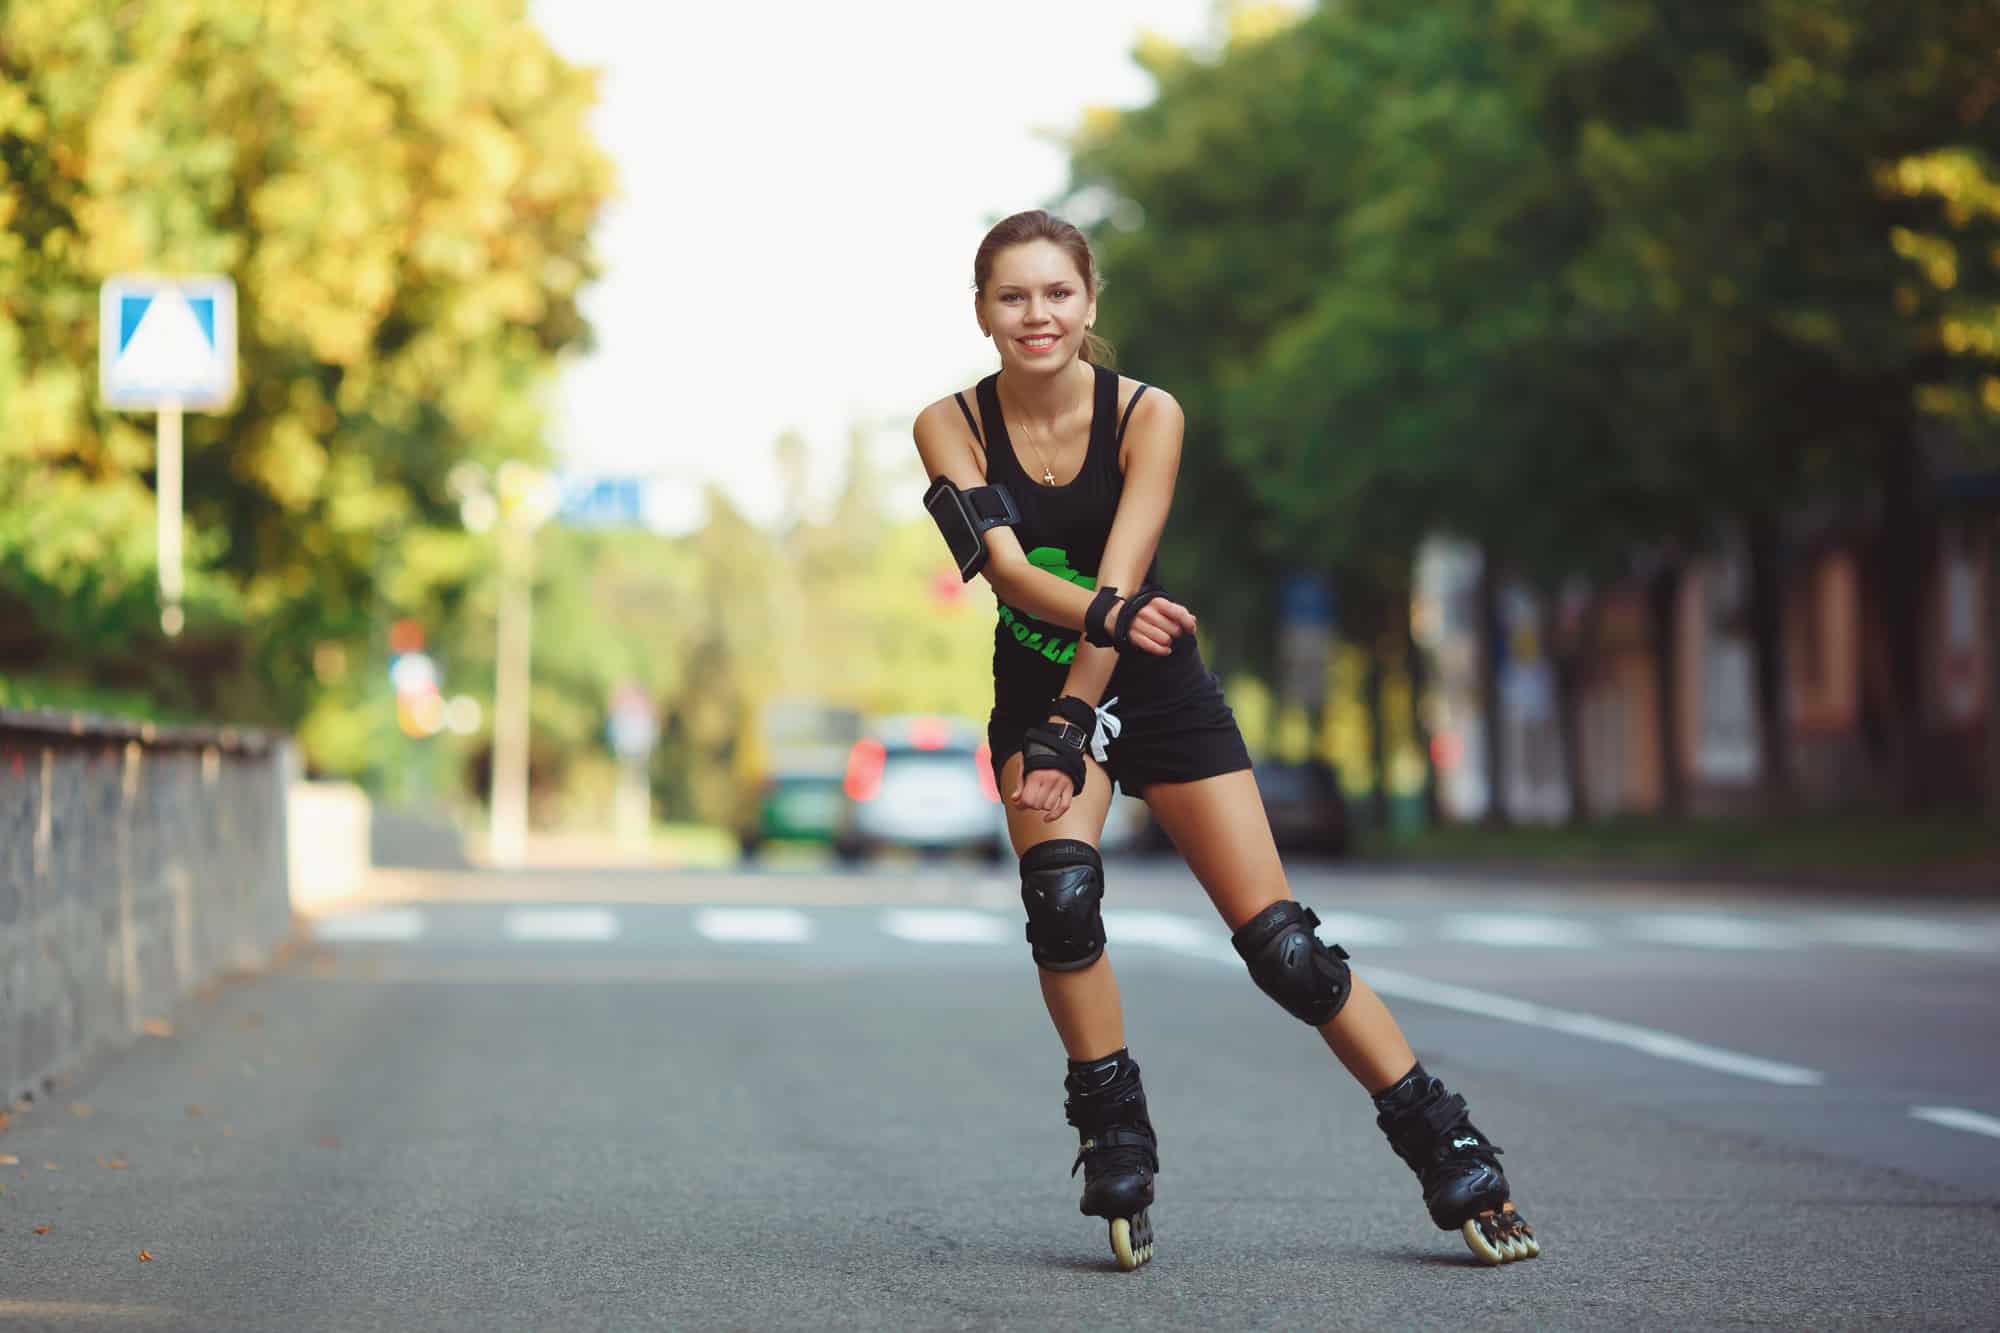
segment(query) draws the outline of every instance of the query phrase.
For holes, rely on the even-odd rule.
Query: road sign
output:
[[[566,525],[580,527],[639,527],[644,523],[645,487],[642,478],[627,477],[566,476],[562,482],[561,521]]]
[[[163,408],[213,410],[229,406],[236,388],[236,296],[233,281],[219,274],[170,277],[119,275],[105,280],[100,289],[100,395],[105,405],[122,410],[157,410]]]
[[[610,741],[615,752],[628,760],[642,759],[651,752],[658,738],[658,720],[652,701],[644,687],[627,682],[616,689],[612,697],[608,730]]]
[[[1327,681],[1337,618],[1335,593],[1330,578],[1308,571],[1296,571],[1281,577],[1277,591],[1278,694],[1286,702],[1315,712],[1323,705],[1328,689]]]

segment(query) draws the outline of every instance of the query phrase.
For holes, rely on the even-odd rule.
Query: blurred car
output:
[[[1347,811],[1334,768],[1321,761],[1292,762],[1265,760],[1253,763],[1253,773],[1277,848],[1281,853],[1334,857],[1346,855],[1349,830]],[[1142,853],[1159,853],[1173,850],[1173,844],[1167,833],[1142,810],[1143,821],[1134,830],[1132,849]],[[1106,849],[1111,846],[1107,827]]]
[[[774,841],[835,844],[843,826],[845,807],[842,771],[837,767],[808,766],[769,773],[760,781],[749,816],[739,830],[739,841],[745,856],[755,856],[766,843]]]
[[[1011,854],[998,792],[993,778],[983,729],[966,720],[930,714],[909,714],[880,719],[852,746],[844,778],[845,814],[834,848],[844,860],[857,861],[885,848],[903,848],[926,852],[971,851],[996,863]]]
[[[1268,760],[1254,764],[1253,771],[1279,851],[1339,857],[1347,852],[1349,829],[1347,810],[1335,770],[1323,761],[1315,760],[1299,763]]]
[[[835,843],[843,825],[846,804],[842,789],[849,748],[863,728],[859,712],[804,699],[785,699],[767,705],[740,750],[743,779],[738,798],[736,822],[738,840],[746,856],[753,856],[769,842]]]

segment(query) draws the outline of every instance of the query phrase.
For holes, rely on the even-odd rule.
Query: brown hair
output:
[[[1068,254],[1081,275],[1088,293],[1094,297],[1102,288],[1088,240],[1074,225],[1040,208],[1015,213],[995,224],[981,241],[974,259],[974,292],[982,296],[990,278],[994,261],[999,253],[1014,246],[1045,239],[1059,246]],[[1086,328],[1082,358],[1088,362],[1109,367],[1114,365],[1114,352],[1109,343]]]

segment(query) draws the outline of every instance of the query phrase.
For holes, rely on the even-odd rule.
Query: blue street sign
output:
[[[644,523],[645,484],[642,478],[573,476],[563,478],[560,520],[567,525],[579,527],[638,527]]]
[[[1281,625],[1293,626],[1332,627],[1336,620],[1336,599],[1331,580],[1324,575],[1308,572],[1295,572],[1281,577],[1277,599],[1277,619]]]
[[[236,294],[232,280],[220,275],[179,276],[117,275],[105,280],[100,289],[100,395],[105,405],[124,410],[154,410],[173,405],[192,410],[225,408],[234,396],[236,384]]]

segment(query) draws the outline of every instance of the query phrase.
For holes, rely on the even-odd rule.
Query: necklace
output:
[[[1020,423],[1023,429],[1024,436],[1038,459],[1042,464],[1042,479],[1043,484],[1053,487],[1056,483],[1048,457],[1036,442],[1030,429],[1028,415],[1024,412],[1019,414]]]

